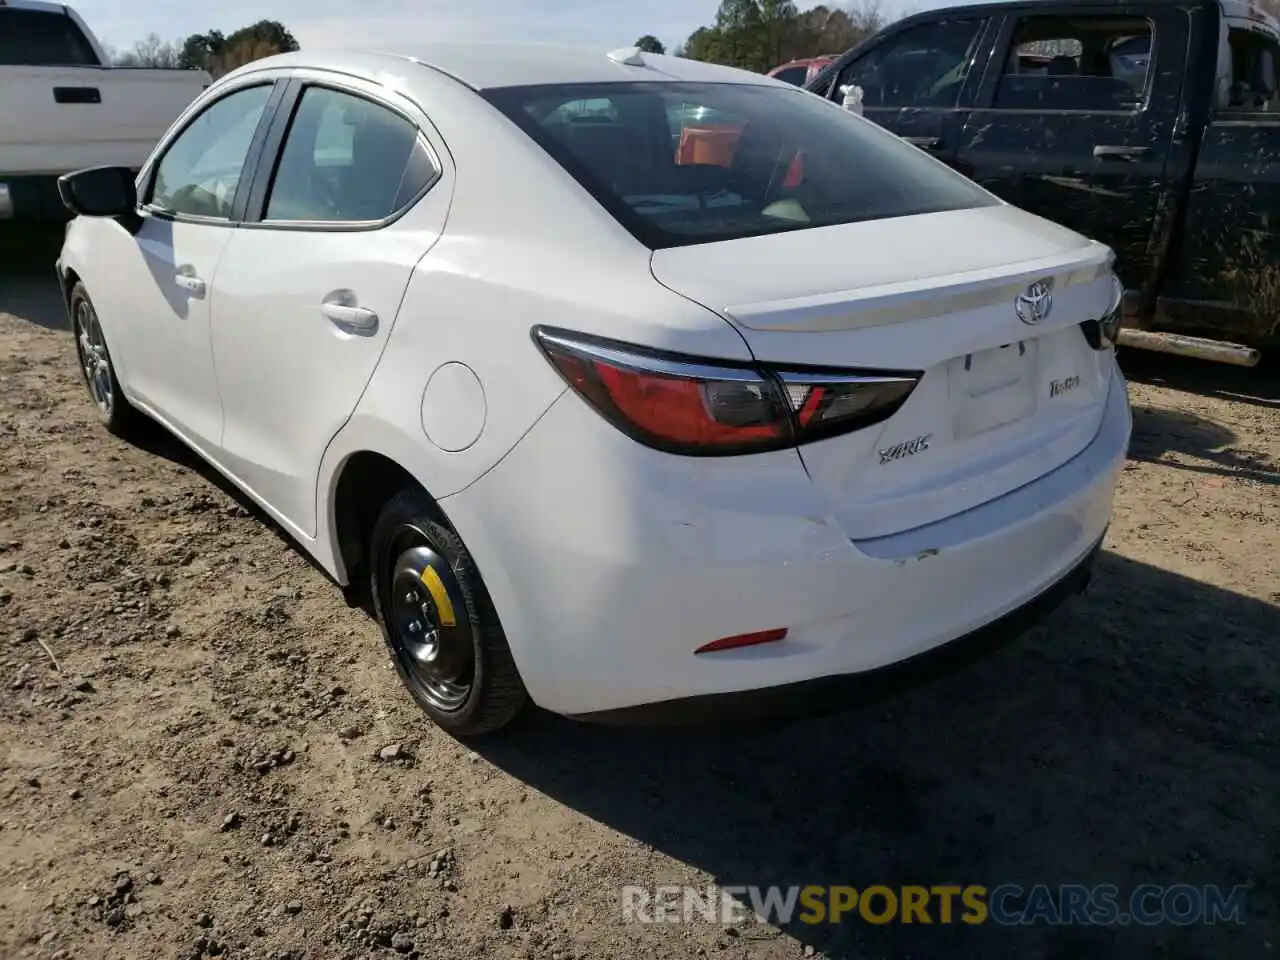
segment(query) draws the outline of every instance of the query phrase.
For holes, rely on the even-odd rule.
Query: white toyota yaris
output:
[[[673,57],[529,47],[430,49],[420,56],[292,54],[251,63],[215,83],[173,125],[140,173],[98,168],[63,178],[63,199],[75,213],[58,263],[87,388],[109,430],[124,433],[142,412],[170,429],[268,511],[341,585],[369,584],[385,637],[405,686],[437,724],[462,735],[504,726],[528,700],[562,714],[602,719],[731,706],[725,696],[792,688],[905,661],[1077,588],[1107,527],[1130,432],[1129,405],[1112,347],[1122,299],[1108,248],[1007,205],[915,147],[811,94],[765,77]]]

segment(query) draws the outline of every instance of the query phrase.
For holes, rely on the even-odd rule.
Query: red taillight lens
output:
[[[646,445],[678,453],[711,455],[749,452],[786,446],[792,443],[791,420],[785,399],[769,378],[749,368],[664,358],[539,328],[535,333],[537,341],[567,382],[618,428]]]
[[[824,373],[779,371],[777,375],[788,395],[802,442],[808,442],[881,422],[898,410],[916,386],[920,375],[915,373]]]
[[[614,425],[634,439],[654,448],[689,455],[725,455],[778,449],[879,422],[897,410],[918,382],[919,374],[804,371],[776,371],[753,365],[671,356],[620,343],[538,326],[533,332],[535,340],[568,383]]]

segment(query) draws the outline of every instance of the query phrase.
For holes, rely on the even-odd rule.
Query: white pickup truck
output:
[[[97,40],[74,10],[62,4],[35,0],[0,0],[0,220],[63,220],[68,216],[58,197],[56,182],[60,175],[90,166],[114,165],[140,168],[148,153],[184,108],[212,81],[205,71],[124,68],[111,66]]]

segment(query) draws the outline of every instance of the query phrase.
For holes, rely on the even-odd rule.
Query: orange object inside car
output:
[[[729,168],[732,163],[735,151],[745,125],[720,124],[697,127],[685,127],[682,131],[675,162],[679,165],[705,164]],[[798,186],[803,176],[803,161],[802,154],[797,153],[790,164],[783,186],[788,187]]]
[[[676,158],[677,165],[703,164],[727,167],[731,165],[736,147],[744,126],[722,124],[697,127],[685,127],[682,131]]]

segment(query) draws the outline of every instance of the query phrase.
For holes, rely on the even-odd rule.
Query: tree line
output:
[[[843,52],[890,23],[879,0],[855,0],[851,6],[831,7],[821,4],[801,12],[793,0],[722,0],[713,23],[697,29],[673,51],[674,55],[762,72],[790,60]],[[241,65],[266,56],[300,49],[291,32],[278,21],[264,19],[228,34],[216,30],[190,35],[184,39],[168,41],[153,33],[124,52],[109,51],[112,62],[120,66],[207,70],[215,79]],[[642,51],[665,54],[665,45],[653,35],[645,35],[635,42]]]
[[[858,0],[849,7],[830,7],[821,4],[801,12],[793,0],[722,0],[713,23],[696,29],[673,53],[677,56],[717,63],[763,73],[790,60],[844,52],[885,26],[893,19],[884,13],[880,0]],[[643,50],[656,53],[666,52],[654,36],[647,35],[635,43]]]
[[[299,50],[299,44],[287,28],[278,21],[265,19],[227,34],[216,30],[191,35],[181,40],[165,41],[154,33],[135,44],[132,50],[124,52],[107,51],[116,66],[170,69],[199,69],[208,71],[214,79],[244,64],[271,55]]]

